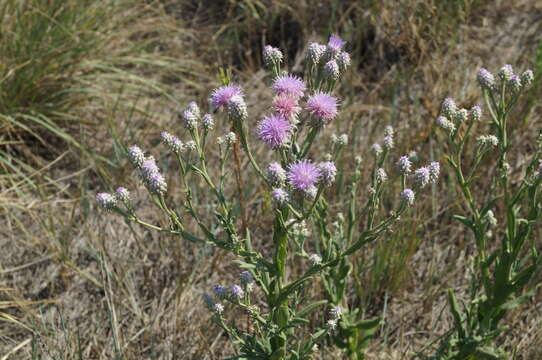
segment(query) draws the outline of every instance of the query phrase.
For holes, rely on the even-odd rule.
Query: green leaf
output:
[[[309,314],[313,311],[320,306],[327,304],[328,301],[326,300],[321,300],[312,303],[307,306],[295,314],[296,317],[303,317]]]
[[[449,301],[451,309],[452,314],[454,318],[456,324],[456,328],[459,334],[460,338],[465,338],[466,334],[466,332],[463,325],[463,318],[459,310],[458,304],[454,294],[453,293],[452,289],[449,289],[448,292]]]
[[[487,213],[490,210],[494,207],[497,200],[501,198],[503,196],[501,195],[492,199],[486,203],[480,212],[480,217],[484,217]]]
[[[506,302],[499,307],[503,309],[508,310],[513,309],[523,304],[533,297],[537,289],[540,285],[539,283],[539,285],[532,289],[526,293],[513,299]]]
[[[495,349],[491,347],[485,346],[487,347],[481,347],[477,349],[476,350],[474,354],[476,355],[475,359],[486,360],[499,360],[503,359],[502,355]]]
[[[233,263],[235,263],[239,265],[239,267],[244,268],[242,269],[247,269],[252,270],[250,269],[255,269],[258,267],[254,264],[251,264],[241,260],[233,260]]]
[[[473,221],[463,216],[457,215],[452,215],[452,218],[459,221],[469,228],[474,229],[474,225]]]
[[[351,326],[359,330],[369,331],[373,331],[377,329],[380,324],[382,319],[379,317],[375,317],[370,319],[361,320],[357,322],[353,325]]]

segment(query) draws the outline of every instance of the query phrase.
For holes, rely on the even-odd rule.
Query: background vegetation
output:
[[[399,149],[420,151],[439,161],[439,139],[432,130],[443,97],[461,98],[467,107],[481,100],[473,78],[481,65],[493,70],[508,62],[518,68],[530,67],[539,75],[542,71],[542,4],[536,0],[499,1],[479,0],[384,0],[302,0],[294,2],[283,0],[3,0],[0,7],[0,359],[220,359],[234,353],[219,330],[211,324],[200,298],[203,289],[237,276],[238,270],[221,251],[202,250],[166,236],[129,227],[116,217],[103,216],[92,202],[95,192],[110,183],[126,183],[133,176],[123,154],[125,145],[136,142],[158,154],[159,132],[164,129],[183,135],[175,112],[192,99],[204,104],[210,89],[219,84],[218,69],[224,67],[247,89],[250,108],[263,110],[270,96],[262,69],[261,48],[268,43],[283,48],[292,71],[300,71],[305,43],[311,40],[324,41],[331,32],[346,38],[354,63],[339,89],[343,104],[340,119],[326,129],[329,134],[347,132],[350,137],[350,162],[357,154],[369,159],[369,147],[388,123],[396,127]],[[468,284],[465,279],[471,265],[473,245],[470,235],[450,219],[449,210],[458,207],[456,189],[448,185],[446,172],[441,183],[420,199],[423,203],[402,228],[357,258],[359,276],[352,286],[367,316],[380,315],[386,319],[369,349],[370,359],[401,359],[423,348],[450,327],[446,307],[446,289],[452,287],[461,296]],[[542,340],[540,306],[541,293],[510,317],[511,331],[500,339],[518,359],[539,359]],[[519,164],[530,151],[541,125],[540,102],[542,91],[539,80],[514,117],[514,138],[525,145],[513,160]],[[265,248],[271,220],[259,216],[265,203],[250,177],[245,177],[250,222],[258,246]],[[143,191],[135,196],[140,211],[156,221],[161,221],[146,204]],[[174,197],[177,179],[170,179],[170,192]],[[335,358],[323,347],[322,359]],[[217,136],[226,131],[225,125],[218,125]],[[251,113],[255,124],[261,113]],[[201,210],[207,205],[200,195]]]

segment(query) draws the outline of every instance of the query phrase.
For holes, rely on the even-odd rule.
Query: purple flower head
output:
[[[338,55],[336,60],[338,65],[341,72],[344,72],[351,64],[351,59],[350,54],[344,51],[341,51]]]
[[[227,290],[224,286],[218,285],[214,285],[213,288],[214,293],[217,298],[222,299],[226,298],[227,294]]]
[[[287,176],[286,172],[283,168],[278,162],[274,162],[269,165],[267,169],[267,176],[270,183],[274,186],[280,187],[284,184],[287,178]]]
[[[511,76],[508,82],[508,85],[511,89],[513,93],[519,93],[522,88],[522,83],[520,77],[520,76],[514,74],[514,75]]]
[[[411,206],[414,202],[415,198],[415,194],[413,190],[406,188],[408,189],[403,190],[400,195],[400,199],[404,202],[409,206]]]
[[[202,118],[202,126],[205,131],[209,131],[213,129],[214,127],[214,120],[211,114],[204,114]]]
[[[524,71],[521,76],[521,83],[525,86],[527,87],[531,85],[534,79],[534,75],[532,70],[528,69]]]
[[[165,131],[161,132],[161,138],[163,143],[170,148],[171,151],[178,154],[182,152],[184,148],[184,146],[180,139]]]
[[[318,192],[318,188],[314,185],[312,185],[307,188],[307,189],[302,191],[302,194],[306,199],[313,200],[316,198]]]
[[[291,96],[295,98],[299,98],[303,97],[306,88],[305,84],[301,78],[295,76],[289,75],[285,75],[277,78],[273,83],[272,88],[277,95],[287,95]]]
[[[218,88],[213,91],[209,100],[211,107],[216,110],[224,106],[228,106],[233,96],[239,96],[243,97],[244,95],[241,87],[234,85],[227,85]]]
[[[189,130],[190,130],[194,129],[197,125],[198,118],[196,114],[195,114],[189,109],[185,109],[182,113],[182,118],[184,127]]]
[[[371,146],[371,151],[377,156],[379,156],[383,151],[381,144],[375,143]]]
[[[317,121],[318,119],[318,124],[325,124],[329,123],[332,119],[336,117],[338,113],[338,108],[337,99],[329,94],[323,93],[316,93],[308,99],[306,108]]]
[[[345,41],[344,41],[339,37],[335,35],[331,35],[328,42],[327,47],[327,51],[330,58],[334,58],[341,50],[346,43]]]
[[[333,80],[338,80],[340,76],[340,72],[338,63],[334,60],[329,60],[324,66],[323,70],[325,75],[329,78]]]
[[[289,195],[286,191],[281,188],[277,188],[273,190],[272,190],[271,194],[273,198],[274,201],[280,206],[281,206],[287,203],[290,199]]]
[[[386,150],[389,150],[393,148],[394,146],[394,141],[393,136],[388,136],[390,135],[383,137],[383,145]]]
[[[273,115],[264,118],[258,125],[258,130],[257,128],[259,139],[268,145],[273,149],[287,145],[290,139],[292,127],[289,121],[280,115],[273,114]]]
[[[216,303],[214,297],[211,295],[207,293],[204,293],[203,296],[203,300],[208,308],[211,310],[212,310]]]
[[[446,132],[451,133],[455,130],[455,126],[453,123],[443,116],[439,116],[436,120],[438,126],[445,130]]]
[[[317,65],[324,54],[326,50],[326,46],[318,43],[310,43],[308,47],[307,56],[307,60],[311,63],[315,65]]]
[[[273,108],[275,112],[281,115],[285,118],[294,123],[295,123],[297,119],[297,115],[298,115],[301,109],[299,106],[297,99],[289,95],[281,95],[276,97],[273,101]]]
[[[243,298],[244,294],[244,292],[240,285],[231,285],[229,289],[229,294],[232,300],[237,301],[241,300]]]
[[[337,170],[334,162],[330,161],[328,162],[322,162],[318,164],[318,170],[319,168],[322,183],[326,186],[331,186],[335,180],[336,174],[337,174]]]
[[[497,74],[500,79],[505,82],[509,81],[513,75],[514,75],[512,66],[509,64],[505,64],[498,72],[498,74]]]
[[[455,113],[454,120],[459,123],[461,123],[467,120],[468,119],[469,111],[463,108],[458,110]]]
[[[470,120],[474,121],[478,121],[481,120],[482,114],[482,110],[480,106],[478,105],[474,105],[470,110],[470,114],[469,112],[470,118]]]
[[[130,195],[129,191],[126,188],[122,187],[118,187],[115,192],[115,196],[117,200],[122,202],[126,204],[130,202]]]
[[[247,284],[251,284],[253,281],[254,280],[252,275],[250,271],[246,270],[246,271],[241,272],[240,277],[241,283],[246,285]]]
[[[490,90],[494,88],[495,82],[494,75],[486,69],[485,68],[481,68],[478,73],[477,75],[477,79],[481,87]]]
[[[445,98],[443,102],[441,107],[441,111],[444,116],[449,120],[453,120],[456,114],[457,110],[457,106],[455,102],[452,98]]]
[[[335,306],[330,309],[329,314],[332,319],[337,320],[341,317],[342,313],[342,309],[338,306]]]
[[[194,114],[195,116],[199,118],[201,114],[198,104],[195,101],[191,101],[188,105],[187,110]]]
[[[375,174],[375,177],[378,183],[382,183],[386,181],[388,178],[386,171],[382,168],[378,168]]]
[[[141,167],[145,159],[145,157],[143,151],[136,145],[134,145],[129,148],[128,153],[129,158],[133,165],[137,168]]]
[[[148,177],[153,174],[159,172],[159,168],[156,164],[154,157],[150,156],[146,158],[146,160],[142,163],[141,167],[141,171],[144,177]]]
[[[111,194],[102,192],[103,193],[98,193],[96,196],[96,200],[101,207],[106,210],[111,210],[115,207],[117,203],[117,199],[112,195]]]
[[[436,182],[438,179],[440,172],[440,164],[437,162],[431,162],[427,167],[429,170],[430,179],[431,183],[436,183]]]
[[[236,95],[231,97],[227,105],[227,109],[230,119],[237,121],[241,121],[245,120],[248,116],[248,109],[243,97],[240,95]]]
[[[163,195],[167,190],[167,184],[164,177],[158,172],[157,172],[150,175],[147,180],[149,191],[154,194],[159,195]]]
[[[267,67],[271,67],[274,64],[278,64],[282,62],[283,56],[281,50],[275,47],[268,45],[266,45],[263,50],[263,57],[264,63]]]
[[[397,162],[397,166],[399,171],[402,175],[406,175],[410,173],[411,171],[411,166],[412,164],[410,160],[409,156],[405,155],[406,156],[401,156]]]
[[[414,180],[416,187],[420,188],[424,188],[426,186],[430,183],[431,179],[430,171],[428,167],[424,167],[417,169],[414,173]]]
[[[307,160],[300,160],[295,163],[290,165],[287,176],[290,183],[296,190],[303,190],[301,191],[309,190],[317,183],[320,177],[320,170],[311,162]]]

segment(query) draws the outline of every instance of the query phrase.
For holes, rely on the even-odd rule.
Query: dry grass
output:
[[[287,49],[288,65],[299,71],[304,45],[310,39],[322,39],[333,30],[347,38],[355,63],[339,90],[343,99],[341,119],[325,131],[351,133],[350,154],[344,159],[346,167],[354,155],[368,156],[368,148],[388,123],[397,127],[399,149],[422,152],[425,158],[440,159],[440,145],[432,124],[443,97],[453,96],[470,105],[479,98],[473,76],[481,64],[493,70],[505,63],[542,69],[542,7],[537,0],[499,1],[304,1],[204,0],[155,1],[129,0],[110,15],[108,30],[98,32],[102,41],[91,57],[80,59],[72,78],[86,95],[67,111],[69,117],[55,123],[82,147],[61,139],[53,141],[53,157],[24,157],[37,160],[26,174],[35,186],[6,170],[0,180],[0,359],[219,359],[235,353],[218,328],[212,326],[199,297],[205,288],[234,279],[239,270],[222,251],[198,247],[170,236],[131,227],[118,218],[97,211],[92,194],[110,184],[137,186],[123,156],[123,146],[137,142],[159,156],[158,134],[163,128],[182,134],[174,112],[191,98],[203,103],[209,90],[216,84],[218,66],[231,68],[234,78],[250,90],[248,101],[254,114],[263,112],[270,95],[260,68],[260,47],[268,42]],[[473,248],[472,239],[449,216],[458,207],[456,191],[444,176],[442,183],[421,199],[422,203],[399,230],[359,257],[358,275],[351,285],[367,315],[382,315],[386,320],[370,347],[367,359],[403,359],[421,349],[451,326],[444,295],[447,287],[465,291]],[[540,359],[541,295],[508,318],[513,330],[501,340],[519,359]],[[517,114],[514,137],[521,150],[513,159],[518,165],[541,125],[539,86]],[[249,175],[245,175],[250,223],[258,247],[266,249],[270,220],[262,215],[267,203]],[[133,193],[140,216],[155,222],[162,221],[147,201],[143,190]],[[21,156],[19,150],[35,155],[34,141],[21,141],[14,150],[0,144],[13,157]],[[340,358],[323,347],[321,359]],[[197,206],[204,213],[209,206],[202,195]],[[170,192],[174,200],[177,180],[171,179]],[[265,149],[259,149],[256,155],[265,159]],[[78,120],[74,126],[65,123],[69,118]],[[333,198],[340,199],[340,187]]]

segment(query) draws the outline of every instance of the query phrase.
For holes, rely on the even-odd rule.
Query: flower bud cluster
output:
[[[412,164],[409,156],[405,155],[401,156],[397,162],[397,166],[398,170],[401,175],[407,175],[412,171],[411,166],[412,168]]]
[[[309,255],[309,261],[313,266],[320,265],[322,263],[322,259],[318,254],[312,253],[314,254]]]
[[[227,111],[230,118],[234,121],[238,121],[240,122],[246,120],[248,117],[248,109],[244,97],[240,95],[236,95],[231,98],[227,106]]]
[[[382,168],[380,168],[376,170],[375,176],[377,183],[381,183],[385,182],[388,178],[386,171]]]
[[[202,118],[202,127],[205,131],[209,131],[213,129],[214,127],[214,120],[211,114],[204,114]]]
[[[348,144],[348,136],[347,134],[343,134],[339,135],[334,134],[331,136],[331,140],[334,145],[340,146],[344,146]]]
[[[505,86],[508,91],[513,95],[517,95],[524,89],[532,84],[534,77],[532,70],[528,69],[521,74],[515,74],[511,65],[505,64],[497,73],[498,83],[495,79],[495,76],[488,71],[487,69],[483,68],[480,69],[477,76],[480,86],[484,89],[490,91],[497,91],[501,86]]]
[[[264,63],[267,68],[271,68],[274,66],[278,66],[283,60],[283,55],[280,49],[277,48],[269,45],[268,45],[264,47],[263,54],[263,59]]]
[[[254,285],[254,279],[252,273],[249,271],[242,271],[240,275],[240,280],[243,287],[246,292],[248,293],[252,292]]]
[[[413,190],[408,188],[407,188],[403,190],[400,195],[400,199],[409,206],[411,206],[414,202],[415,198],[415,194]]]
[[[167,190],[167,184],[156,163],[154,157],[150,156],[146,158],[139,170],[139,175],[142,180],[147,187],[150,193],[156,195],[163,195]]]
[[[431,162],[430,164],[424,167],[419,168],[415,170],[413,176],[414,180],[414,184],[416,188],[421,189],[429,184],[433,184],[437,182],[440,172],[440,164],[437,162]]]
[[[299,237],[303,237],[308,238],[311,234],[311,233],[309,229],[305,220],[303,220],[299,222],[295,222],[292,226],[292,232],[293,236]],[[292,219],[290,223],[296,221]]]
[[[165,131],[164,130],[161,134],[161,139],[164,144],[174,153],[176,154],[180,154],[184,149],[184,145],[181,141],[180,139]]]
[[[320,64],[320,62],[326,51],[326,46],[318,43],[311,43],[308,47],[306,59],[309,64],[314,65],[316,66]]]
[[[122,187],[118,187],[115,192],[115,197],[117,200],[118,201],[122,203],[126,206],[129,206],[130,204],[131,199],[130,197],[130,193],[126,188]]]
[[[183,112],[182,112],[181,116],[183,121],[183,125],[186,129],[191,130],[195,129],[195,128],[198,124],[198,122],[200,118],[200,111],[198,106],[196,102],[191,102]]]
[[[332,185],[334,183],[337,172],[337,170],[334,162],[330,161],[326,161],[328,162],[322,162],[318,164],[318,166],[320,174],[321,181],[323,185],[328,187]]]
[[[146,157],[141,149],[138,146],[134,145],[128,149],[128,157],[138,172],[140,178],[151,193],[157,195],[163,195],[167,190],[167,184],[158,167],[153,156]],[[178,139],[165,132],[161,134],[163,141],[171,144],[172,151],[174,148],[181,151],[183,147]]]
[[[337,36],[331,35],[326,46],[318,43],[310,43],[307,50],[306,60],[310,67],[322,69],[322,77],[329,80],[337,81],[340,77],[347,69],[351,64],[351,59],[350,54],[342,49],[347,43]]]
[[[452,98],[446,98],[441,105],[441,115],[437,117],[436,121],[437,125],[450,135],[454,134],[455,130],[468,120],[473,121],[480,121],[482,114],[481,106],[477,105],[473,106],[470,110],[458,107]]]
[[[118,187],[116,190],[114,195],[107,193],[101,192],[96,195],[96,200],[101,208],[105,210],[110,211],[118,208],[119,204],[123,204],[128,210],[131,210],[131,203],[130,192],[126,188],[122,187]]]
[[[271,185],[275,187],[282,187],[285,183],[287,179],[287,174],[283,167],[277,162],[274,162],[269,165],[267,169],[267,178]]]
[[[335,329],[341,317],[342,313],[342,309],[338,306],[333,306],[329,311],[329,317],[330,317],[327,322],[327,327],[332,330]]]
[[[216,315],[220,315],[224,312],[224,307],[222,303],[217,302],[213,296],[209,294],[205,293],[203,296],[203,300],[210,311],[216,314]]]
[[[217,315],[221,315],[224,310],[224,305],[218,301],[225,300],[234,304],[238,304],[246,300],[246,296],[253,291],[254,285],[254,279],[252,275],[249,271],[243,271],[240,275],[240,284],[235,284],[228,286],[218,285],[214,285],[212,289],[213,295],[206,293],[203,295],[203,299],[209,310]]]
[[[495,147],[498,145],[499,141],[497,137],[493,135],[480,135],[477,139],[477,143],[478,143],[480,147]]]
[[[96,200],[100,206],[101,207],[105,210],[111,211],[112,210],[117,206],[117,199],[114,195],[107,193],[103,192],[96,194]]]

